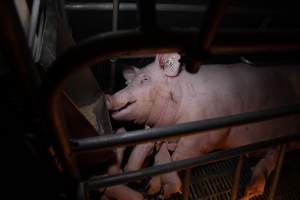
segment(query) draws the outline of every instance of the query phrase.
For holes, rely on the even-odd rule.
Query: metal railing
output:
[[[140,31],[119,32],[101,35],[95,37],[78,45],[69,51],[54,63],[48,74],[48,78],[45,82],[43,90],[48,104],[48,116],[61,148],[63,152],[62,157],[72,177],[81,180],[78,168],[75,163],[75,156],[78,152],[90,149],[101,148],[112,148],[122,145],[127,145],[145,142],[154,141],[165,138],[182,136],[205,130],[213,129],[260,121],[291,114],[300,113],[300,105],[290,106],[274,109],[236,115],[165,127],[142,130],[129,132],[118,137],[114,135],[89,138],[78,140],[70,140],[66,137],[66,133],[61,122],[57,106],[59,102],[60,87],[63,83],[67,76],[71,75],[73,71],[86,66],[94,62],[102,61],[111,57],[136,54],[144,54],[160,52],[184,52],[190,59],[188,71],[195,72],[198,70],[199,63],[209,55],[241,54],[288,50],[300,50],[300,43],[299,39],[282,42],[269,41],[277,37],[283,37],[276,35],[272,37],[266,37],[266,35],[251,37],[252,40],[243,40],[239,37],[233,36],[230,43],[230,36],[218,36],[226,38],[227,43],[215,37],[218,28],[226,9],[227,1],[219,0],[221,1],[213,1],[208,11],[204,21],[202,32],[171,32],[157,30],[156,23],[154,1],[138,1]],[[232,192],[232,199],[236,199],[239,188],[240,171],[242,164],[242,155],[248,152],[267,147],[271,145],[277,145],[297,139],[299,139],[299,135],[290,135],[288,136],[274,139],[223,151],[211,153],[204,156],[174,162],[120,175],[111,176],[99,179],[88,180],[84,182],[86,190],[117,184],[125,183],[133,180],[177,170],[182,170],[187,169],[186,174],[185,184],[189,184],[188,180],[190,172],[190,168],[223,159],[236,156],[240,156],[240,160],[235,174]],[[189,41],[182,39],[187,35],[192,35],[197,40],[192,40],[194,44]],[[184,199],[188,199],[188,186],[184,185]],[[273,179],[272,190],[275,191],[278,179]],[[281,165],[277,165],[276,174],[279,174]],[[271,192],[270,199],[274,197],[274,192]],[[284,148],[281,148],[281,155],[283,154]],[[278,161],[282,161],[282,155]]]
[[[238,185],[243,154],[273,145],[281,145],[275,176],[271,188],[270,200],[274,197],[285,149],[285,143],[300,139],[300,135],[295,134],[247,145],[232,149],[210,153],[204,156],[173,162],[119,175],[111,176],[99,179],[83,180],[80,175],[76,160],[76,154],[81,151],[97,148],[112,148],[118,146],[157,140],[172,137],[179,137],[201,131],[255,122],[293,114],[300,113],[300,105],[290,106],[212,119],[165,127],[129,132],[117,137],[113,135],[109,136],[88,138],[80,140],[70,140],[65,127],[60,110],[60,97],[63,91],[63,84],[74,72],[95,62],[99,62],[113,57],[136,54],[144,55],[159,52],[184,52],[193,64],[187,69],[192,72],[197,72],[197,64],[210,55],[234,55],[295,50],[300,50],[300,38],[298,34],[278,35],[235,35],[229,34],[215,36],[219,24],[226,10],[227,0],[214,1],[206,16],[203,32],[185,32],[161,31],[148,26],[156,24],[152,17],[156,10],[148,11],[147,7],[155,8],[154,1],[145,1],[141,0],[138,4],[141,30],[123,32],[109,33],[96,36],[70,49],[63,55],[55,61],[47,73],[41,89],[41,95],[45,105],[44,109],[46,117],[45,121],[49,122],[49,126],[54,134],[58,145],[58,150],[63,166],[74,180],[84,184],[85,189],[89,189],[124,183],[129,181],[172,171],[187,169],[226,158],[241,156],[235,175],[232,191],[232,199],[237,199]],[[4,20],[0,20],[1,28],[11,34],[5,34],[5,39],[15,36],[24,40],[20,43],[14,43],[14,47],[24,46],[25,39],[20,30],[13,32],[17,23],[8,23]],[[16,48],[11,51],[21,59],[16,59],[16,64],[20,64],[25,69],[31,63],[27,60],[30,56],[28,48]],[[14,22],[16,19],[11,14],[16,12],[7,12],[13,9],[11,1],[4,0],[2,12],[0,14]],[[185,184],[184,198],[188,198],[188,188]],[[188,179],[190,171],[186,171],[186,179]],[[195,43],[191,38],[196,38],[199,43]],[[17,52],[21,50],[26,54]],[[30,86],[25,85],[29,91]],[[190,181],[184,181],[187,185]],[[9,48],[8,41],[6,47]]]

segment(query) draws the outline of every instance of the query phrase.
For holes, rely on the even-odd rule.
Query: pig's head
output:
[[[176,80],[180,71],[179,54],[173,54],[163,54],[157,55],[154,62],[141,69],[134,67],[126,67],[123,71],[123,75],[126,80],[127,87],[111,96],[106,95],[106,103],[108,108],[112,113],[112,117],[117,120],[130,121],[141,124],[147,124],[154,127],[158,123],[169,123],[165,120],[172,120],[175,116],[176,107],[179,101],[178,90],[176,95],[174,92],[176,87]]]

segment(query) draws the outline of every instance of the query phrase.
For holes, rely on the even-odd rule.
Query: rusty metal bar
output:
[[[188,55],[188,59],[186,67],[186,70],[192,73],[197,73],[200,67],[200,61],[204,61],[203,60],[208,52],[214,38],[218,30],[227,7],[229,0],[212,0],[204,17],[203,21],[198,38],[196,42],[195,48],[188,48],[191,49],[186,52]]]
[[[156,21],[156,11],[155,6],[156,0],[139,0],[137,1],[138,15],[138,19],[141,32],[142,31],[146,33],[153,32],[151,31],[156,30],[157,26]]]
[[[268,200],[274,200],[275,198],[276,191],[278,183],[280,176],[280,174],[282,167],[283,162],[287,144],[281,144],[279,150],[278,149],[279,155],[276,163],[276,167],[273,178],[271,183],[269,197],[268,195]]]
[[[261,149],[271,146],[286,143],[297,140],[300,140],[300,134],[287,135],[289,136],[275,138],[265,141],[263,141],[231,149],[209,153],[210,154],[202,155],[197,157],[184,160],[176,161],[169,163],[155,166],[136,171],[125,173],[121,175],[115,175],[107,177],[91,180],[86,181],[87,189],[94,189],[102,187],[125,183],[135,180],[151,176],[153,176],[174,171],[185,170],[183,169],[191,168],[202,165],[222,160],[234,157]]]
[[[122,136],[116,135],[102,136],[92,137],[76,140],[71,141],[75,150],[85,150],[99,148],[113,148],[117,146],[128,145],[132,144],[141,143],[174,137],[178,137],[186,135],[197,134],[203,133],[205,131],[213,129],[218,129],[226,127],[230,127],[239,125],[244,124],[254,123],[260,121],[272,119],[283,116],[295,114],[300,112],[300,104],[292,106],[284,106],[279,108],[273,109],[268,109],[259,111],[240,114],[223,117],[209,119],[198,121],[155,128],[140,130],[133,131],[122,134]]]
[[[234,174],[232,186],[231,191],[231,200],[237,200],[238,198],[239,188],[240,184],[240,180],[242,168],[244,160],[244,156],[242,155],[240,155],[236,167]]]
[[[185,170],[184,180],[183,185],[183,200],[188,200],[189,198],[189,189],[190,185],[191,173],[191,169],[189,168]]]
[[[200,43],[198,44],[200,48],[197,50],[204,50],[204,51],[208,50],[211,45],[214,38],[217,32],[222,20],[226,10],[229,0],[211,0],[211,4],[208,8],[206,16],[204,17],[204,21],[200,31],[199,39],[200,37]]]

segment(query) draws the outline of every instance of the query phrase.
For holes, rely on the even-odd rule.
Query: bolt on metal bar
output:
[[[111,148],[139,143],[145,143],[151,141],[168,138],[194,134],[198,134],[204,131],[212,129],[217,129],[239,125],[244,124],[252,123],[271,119],[282,116],[295,114],[300,112],[300,104],[289,106],[285,106],[273,109],[267,109],[259,111],[245,113],[222,117],[209,119],[193,122],[155,128],[133,131],[125,133],[121,135],[98,136],[75,140],[70,140],[74,150],[86,150],[98,148]]]
[[[279,155],[276,163],[276,167],[273,178],[271,183],[269,197],[268,195],[268,200],[274,200],[275,198],[276,191],[278,183],[280,176],[280,174],[282,167],[283,162],[287,144],[281,144],[279,150],[278,149]]]
[[[107,177],[90,180],[88,180],[85,182],[87,190],[94,189],[102,187],[125,183],[135,180],[151,176],[153,176],[174,171],[185,170],[183,169],[191,168],[202,165],[222,160],[234,157],[247,153],[271,146],[285,143],[297,140],[300,140],[300,134],[293,134],[283,137],[274,138],[266,141],[259,142],[252,144],[250,144],[235,148],[221,151],[213,152],[208,154],[188,159],[178,161],[174,161],[170,163],[155,166],[136,171],[126,173],[119,175],[115,175]]]
[[[191,173],[191,169],[189,168],[185,170],[184,180],[183,185],[183,200],[188,200],[189,198],[189,189],[190,185]]]
[[[242,168],[244,160],[244,156],[242,155],[240,155],[236,167],[234,174],[232,186],[231,191],[231,200],[237,200],[238,198],[239,189],[241,173]]]

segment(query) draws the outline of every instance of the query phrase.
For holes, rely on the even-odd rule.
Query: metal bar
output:
[[[201,31],[199,36],[200,40],[199,46],[200,50],[204,50],[204,51],[208,50],[216,34],[218,29],[226,10],[229,0],[213,0],[207,11],[207,13],[204,18],[203,24],[200,31]]]
[[[183,200],[188,200],[189,198],[189,189],[190,185],[191,173],[191,169],[189,168],[185,170],[185,173],[183,185]]]
[[[113,7],[112,24],[112,30],[113,32],[117,31],[118,27],[118,23],[119,7],[119,0],[113,0]],[[111,62],[110,80],[110,93],[112,93],[114,92],[116,75],[116,60],[114,59],[112,59]]]
[[[155,4],[156,0],[138,0],[137,2],[138,14],[138,18],[140,29],[140,30],[146,32],[144,33],[148,33],[156,29],[157,28],[156,19],[156,15]]]
[[[193,4],[178,4],[174,3],[170,4],[164,3],[157,3],[156,6],[156,10],[158,11],[177,12],[185,12],[183,13],[192,12],[198,13],[200,12],[204,12],[208,9],[205,5]],[[245,15],[249,14],[256,15],[281,15],[284,13],[289,13],[291,11],[289,10],[285,10],[285,12],[281,10],[276,10],[268,8],[251,8],[251,9],[235,6],[229,6],[227,11],[231,14],[241,14]],[[67,10],[76,11],[93,10],[106,11],[110,11],[114,8],[112,3],[102,3],[98,2],[100,3],[66,3],[65,5],[65,9]],[[123,2],[121,3],[120,4],[120,11],[136,11],[137,9],[136,3],[133,3]]]
[[[209,6],[203,19],[203,21],[202,25],[200,29],[200,32],[197,38],[196,45],[194,45],[194,48],[189,48],[186,53],[187,57],[186,70],[192,73],[197,73],[200,67],[200,61],[203,61],[207,55],[208,52],[214,38],[218,30],[227,7],[229,0],[211,0]]]
[[[118,23],[119,9],[119,4],[120,4],[119,0],[113,0],[113,10],[112,25],[112,29],[113,31],[117,31],[118,27]]]
[[[271,146],[286,143],[291,141],[300,140],[300,134],[287,135],[289,136],[275,138],[265,141],[260,142],[222,151],[215,152],[189,159],[177,161],[174,161],[170,163],[155,166],[136,171],[125,173],[121,175],[115,175],[107,177],[91,180],[86,181],[87,189],[94,189],[102,187],[109,186],[117,184],[122,184],[131,181],[151,176],[153,176],[174,171],[185,170],[183,169],[192,168],[198,166],[230,158],[254,151]]]
[[[0,8],[0,35],[1,53],[3,53],[3,58],[5,58],[5,62],[11,67],[11,69],[15,72],[19,82],[17,83],[20,87],[20,91],[26,102],[29,107],[27,111],[31,112],[37,108],[37,99],[38,78],[38,74],[36,70],[33,65],[30,51],[27,44],[27,40],[15,7],[14,1],[10,0],[2,0]],[[29,118],[29,116],[31,113],[27,113]]]
[[[33,2],[31,14],[30,23],[29,33],[28,40],[28,44],[31,50],[33,48],[33,44],[36,31],[38,21],[40,6],[40,0],[34,0]]]
[[[235,126],[243,124],[254,123],[259,121],[263,121],[287,115],[295,114],[300,112],[300,104],[292,106],[284,106],[279,108],[273,109],[268,109],[255,112],[251,112],[240,114],[223,117],[209,119],[193,122],[155,128],[133,131],[122,134],[121,136],[117,135],[91,137],[78,140],[72,140],[71,142],[75,150],[85,150],[99,148],[113,148],[117,146],[127,145],[139,143],[143,143],[156,140],[182,136],[185,135],[198,134],[204,131],[221,128]]]
[[[234,175],[233,180],[231,191],[231,200],[237,200],[238,198],[239,189],[241,173],[242,168],[244,160],[244,156],[242,155],[240,155],[238,161],[238,163],[237,163]]]
[[[275,196],[278,183],[280,176],[280,174],[282,167],[283,162],[287,144],[281,144],[279,150],[279,155],[276,163],[276,167],[275,171],[270,188],[270,192],[268,198],[268,200],[272,200],[275,199]]]

